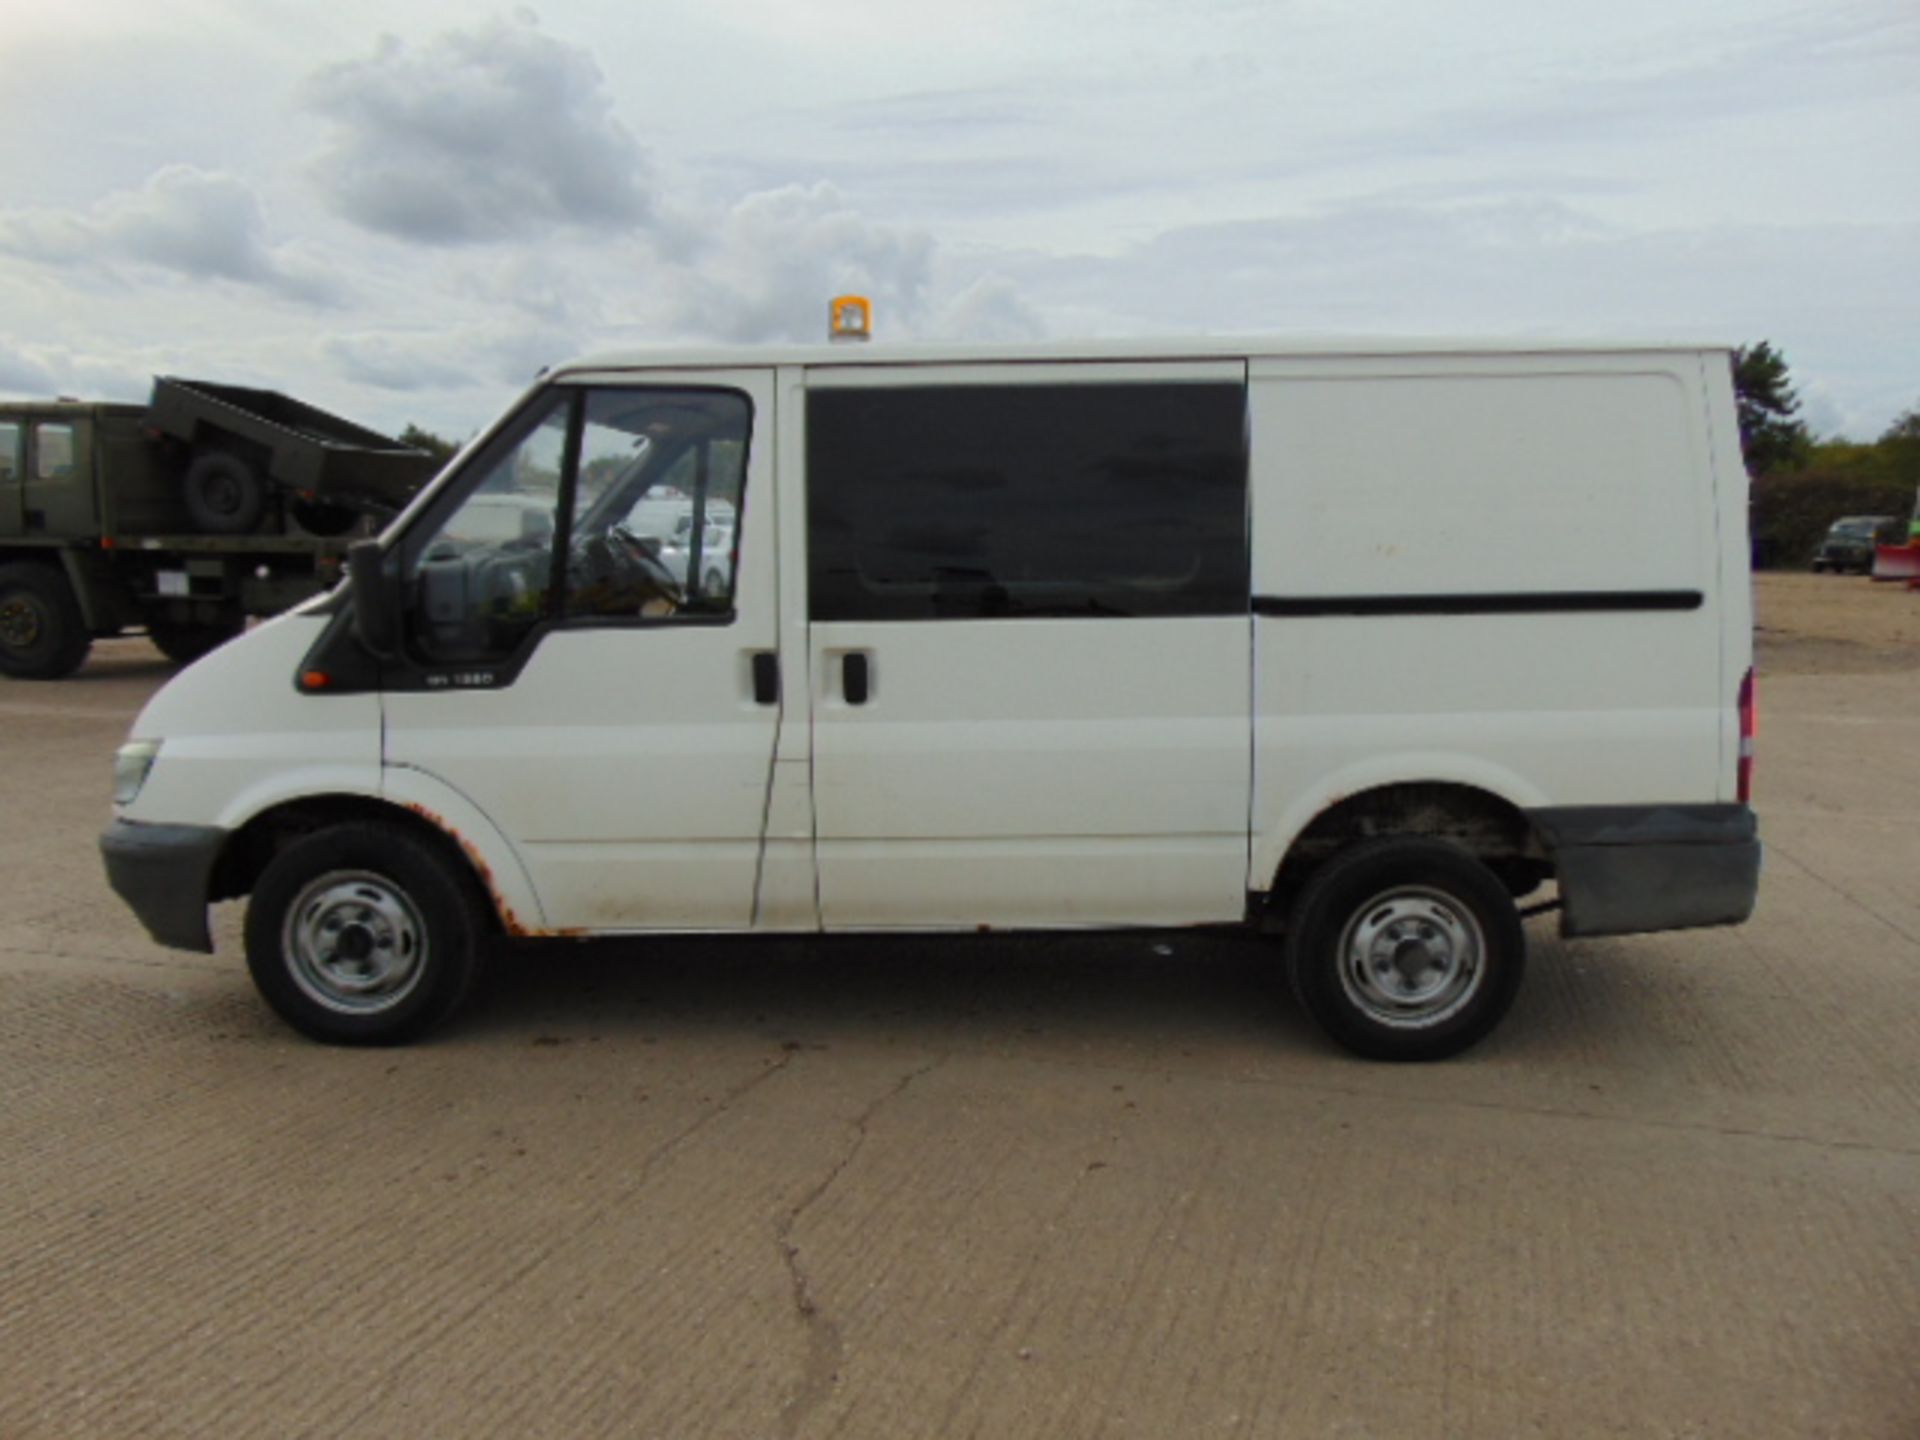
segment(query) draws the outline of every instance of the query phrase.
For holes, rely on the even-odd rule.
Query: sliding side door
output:
[[[808,371],[806,408],[808,637],[820,908],[826,927],[1166,925],[1235,920],[1244,914],[1250,755],[1249,617],[1244,364],[828,367]]]

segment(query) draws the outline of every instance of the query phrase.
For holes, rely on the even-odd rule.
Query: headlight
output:
[[[117,752],[114,763],[114,787],[113,798],[116,805],[125,806],[133,803],[145,782],[163,742],[156,740],[135,740],[122,745]]]

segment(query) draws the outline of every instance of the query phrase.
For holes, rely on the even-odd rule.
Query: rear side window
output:
[[[816,390],[808,396],[807,464],[810,613],[814,620],[903,620],[1050,617],[1155,617],[1245,614],[1248,607],[1245,394],[1231,383],[1108,383]]]

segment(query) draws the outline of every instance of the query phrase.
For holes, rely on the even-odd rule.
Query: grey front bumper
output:
[[[211,876],[229,832],[219,827],[145,824],[116,819],[100,837],[100,846],[110,884],[135,913],[155,941],[169,947],[208,953],[213,950],[208,918]]]
[[[1754,813],[1744,804],[1683,804],[1543,808],[1528,813],[1552,853],[1562,900],[1562,934],[1573,937],[1623,934],[1743,923],[1752,913],[1757,896],[1761,850]]]

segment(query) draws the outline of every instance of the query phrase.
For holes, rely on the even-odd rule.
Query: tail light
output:
[[[1737,800],[1743,804],[1751,802],[1756,726],[1755,672],[1750,668],[1743,677],[1738,696],[1739,744],[1737,766]]]

